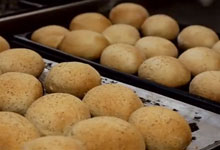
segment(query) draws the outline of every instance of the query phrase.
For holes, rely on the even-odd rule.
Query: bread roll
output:
[[[212,49],[217,52],[220,53],[220,41],[219,41],[213,45]]]
[[[179,32],[179,26],[176,20],[171,17],[167,15],[161,14],[157,14],[159,15],[155,15],[151,16],[145,20],[141,28],[142,32],[144,36],[157,36],[165,38],[169,40],[172,40],[176,38]]]
[[[132,3],[122,3],[117,5],[110,11],[109,17],[113,24],[128,24],[133,26],[137,28],[141,28],[140,27],[144,21],[149,15],[148,11],[142,6],[138,4]]]
[[[111,21],[108,19],[103,15],[99,13],[91,12],[89,13],[83,13],[78,15],[73,18],[70,24],[70,30],[78,30],[83,29],[90,30],[101,33],[108,27],[112,25]]]
[[[28,74],[15,72],[8,72],[10,73],[5,73],[1,75],[0,76],[0,103],[0,110],[7,111],[11,111],[23,114],[25,113],[27,109],[35,100],[43,95],[43,91],[41,83],[33,76]]]
[[[40,135],[38,131],[27,119],[20,115],[12,112],[8,112],[0,111],[0,149],[3,150],[22,150],[24,143],[33,139],[40,137]]]
[[[3,73],[10,72],[18,72],[27,73],[32,75],[36,77],[40,76],[44,68],[44,64],[45,65],[42,57],[37,53],[29,49],[21,48],[17,48],[15,49],[11,49],[0,53],[0,69]]]
[[[96,87],[92,89],[87,93],[83,99],[83,103],[84,101],[89,107],[90,111],[93,116],[114,116],[122,119],[127,120],[132,112],[139,108],[143,106],[142,102],[134,92],[130,89],[124,86],[116,84],[108,84],[104,85],[101,85]]]
[[[203,72],[194,77],[190,84],[189,91],[191,93],[205,98],[209,99],[213,101],[220,102],[220,92],[219,94],[220,88],[220,71],[205,71],[207,72]]]
[[[98,59],[100,56],[105,47],[107,47],[109,44],[106,38],[101,34],[93,31],[85,30],[76,30],[66,34],[66,35],[61,43],[59,47],[59,49],[63,51],[71,54],[77,56],[88,59],[93,60]]]
[[[179,47],[184,50],[187,49],[195,47],[206,47],[211,48],[219,39],[218,35],[211,29],[204,26],[198,25],[192,25],[183,29],[178,36],[178,39],[177,37]]]
[[[71,130],[67,133],[67,135],[72,136],[80,140],[86,144],[87,150],[145,150],[145,146],[143,137],[142,136],[136,128],[127,122],[118,118],[112,117],[93,117],[95,118],[85,120],[78,123],[73,126]]]
[[[115,44],[108,46],[103,52],[101,56],[100,63],[109,67],[126,73],[133,74],[137,72],[138,68],[145,59],[145,57],[143,53],[140,50],[133,46],[126,44]]]
[[[45,80],[45,87],[48,93],[69,93],[78,97],[81,98],[92,88],[101,84],[101,77],[99,73],[92,67],[89,65],[78,62],[68,62],[64,63],[61,63],[53,67],[47,76]]]
[[[137,128],[142,134],[144,136],[147,150],[185,150],[190,143],[192,138],[191,131],[189,126],[186,120],[179,114],[178,113],[163,107],[156,106],[153,106],[149,107],[144,107],[137,110],[130,116],[129,122],[137,127]]]
[[[49,94],[42,97],[36,100],[28,109],[25,115],[28,120],[29,120],[38,128],[42,135],[62,135],[67,128],[79,121],[85,119],[90,118],[90,114],[89,110],[85,104],[79,99],[76,97],[69,94],[59,93],[55,93],[53,94]]]
[[[104,30],[103,34],[109,42],[110,44],[121,43],[129,44],[134,45],[139,38],[140,40],[140,35],[137,29],[134,27],[130,25],[122,24],[117,24],[113,25]]]
[[[50,47],[57,48],[59,44],[60,44],[63,39],[65,35],[66,34],[70,31],[69,30],[61,26],[57,25],[47,25],[49,26],[45,26],[40,28],[36,30],[32,33],[31,38],[34,41]]]
[[[35,139],[26,143],[25,144],[23,150],[86,150],[85,145],[84,147],[83,143],[76,139],[68,137],[60,136],[46,136],[48,137],[43,137]]]
[[[4,39],[1,35],[0,38],[0,52],[10,49],[10,46],[6,39]]]
[[[179,60],[184,64],[189,71],[191,71],[192,75],[194,76],[202,72],[207,71],[216,70],[220,70],[220,54],[208,48],[204,47],[197,47],[189,49],[183,53],[179,56]]]
[[[160,37],[153,36],[150,36],[142,38],[136,42],[135,47],[136,47],[142,51],[145,55],[146,58],[150,58],[151,57],[163,55],[168,56],[177,57],[178,53],[178,51],[175,45],[171,42],[170,41]]]
[[[177,59],[169,56],[155,56],[144,61],[142,65],[139,68],[138,72],[138,76],[144,79],[147,79],[166,86],[171,87],[178,87],[182,86],[186,84],[190,81],[191,77],[190,71],[188,71],[184,65]]]

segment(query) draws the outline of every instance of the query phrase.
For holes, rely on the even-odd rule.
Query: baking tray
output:
[[[192,142],[187,149],[188,150],[219,150],[220,148],[220,116],[217,114],[200,108],[195,106],[190,105],[162,95],[140,88],[108,78],[105,75],[104,77],[102,72],[99,73],[102,75],[102,84],[121,84],[130,88],[139,96],[146,106],[150,106],[153,105],[166,107],[175,111],[179,112],[188,122],[191,128],[192,134]],[[56,62],[45,59],[46,65],[44,71],[40,77],[40,81],[44,84],[44,80],[47,74],[51,68],[52,67],[57,64]],[[50,57],[51,59],[56,60],[56,58],[52,57]]]
[[[131,75],[124,73],[118,71],[101,65],[95,61],[91,61],[71,55],[56,49],[47,47],[33,41],[31,41],[29,37],[31,33],[29,33],[27,28],[26,33],[22,34],[15,35],[12,40],[14,44],[16,44],[21,47],[24,47],[32,49],[43,55],[53,56],[56,57],[56,61],[60,62],[65,61],[78,61],[90,64],[91,65],[101,72],[107,77],[126,83],[154,92],[170,97],[183,102],[197,106],[216,113],[220,114],[220,104],[216,102],[205,99],[198,96],[192,95],[187,92],[186,87],[184,91],[180,88],[176,89],[166,87],[150,81],[141,79],[135,75]],[[38,24],[38,26],[42,26],[50,24],[59,24],[67,27],[72,17],[80,13],[87,11],[95,11],[100,12],[104,14],[108,14],[109,10],[120,1],[114,0],[116,1],[101,0],[103,1],[93,0],[88,1],[84,0],[86,1],[73,3],[42,10],[27,14],[25,17],[18,18],[14,17],[14,21],[18,19],[19,20],[27,21],[27,20],[31,21],[33,19],[36,21],[42,20],[43,24]],[[52,15],[56,17],[47,17]],[[62,19],[56,19],[60,17]],[[1,26],[1,19],[0,24]]]

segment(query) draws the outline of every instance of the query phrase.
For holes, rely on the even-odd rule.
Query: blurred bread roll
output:
[[[145,146],[143,137],[142,136],[136,128],[127,122],[118,118],[112,117],[95,117],[93,118],[81,121],[74,125],[67,133],[68,136],[72,136],[80,140],[85,143],[87,150],[145,150]]]
[[[160,84],[170,87],[178,87],[182,86],[186,84],[190,81],[191,77],[191,73],[186,68],[179,60],[173,57],[169,56],[155,56],[144,61],[139,68],[138,72],[138,76],[141,78],[153,81]]]
[[[212,49],[217,52],[220,53],[220,41],[216,42],[213,46]]]
[[[83,143],[76,139],[68,137],[60,136],[47,136],[45,137],[41,137],[25,143],[24,146],[25,147],[21,150],[86,150],[85,145],[84,147]]]
[[[9,72],[1,75],[0,76],[0,103],[0,110],[7,111],[18,112],[16,113],[24,114],[28,108],[35,100],[43,95],[43,89],[41,84],[40,81],[33,76],[28,74],[16,72]]]
[[[49,94],[42,97],[36,100],[28,109],[25,115],[34,125],[38,128],[42,135],[62,135],[67,128],[79,121],[85,119],[90,118],[90,113],[88,108],[87,107],[81,100],[74,96],[69,94],[61,93],[55,93],[53,94]]]
[[[194,77],[190,84],[189,88],[189,92],[196,95],[209,99],[213,101],[220,102],[220,92],[219,94],[220,86],[220,71],[205,71],[207,72],[203,72]]]
[[[141,132],[144,137],[146,145],[147,150],[185,150],[190,143],[192,138],[191,131],[189,126],[186,120],[178,113],[163,107],[155,106],[151,106],[149,107],[144,107],[137,110],[130,116],[129,121],[132,124]]]
[[[140,40],[140,34],[138,30],[134,27],[130,25],[124,24],[116,24],[111,26],[110,26],[106,29],[103,31],[103,34],[109,42],[110,44],[121,43],[129,44],[134,45],[139,38]]]
[[[132,3],[121,3],[112,8],[112,10],[110,12],[109,17],[113,24],[128,24],[133,26],[137,28],[140,28],[145,19],[149,16],[147,9],[142,6],[138,4]]]
[[[119,43],[117,44],[113,44],[104,49],[104,50],[101,56],[100,62],[101,64],[109,67],[126,73],[133,74],[137,72],[138,68],[145,59],[145,57],[143,53],[137,48],[133,46],[128,44],[123,44]]]
[[[162,14],[159,14],[151,16],[145,20],[141,28],[141,30],[144,36],[157,36],[165,38],[169,40],[174,40],[177,36],[179,32],[179,26],[176,20],[171,17],[167,15]]]
[[[0,146],[1,150],[22,150],[24,143],[34,139],[40,137],[40,135],[38,131],[34,126],[34,125],[30,123],[27,119],[20,115],[12,112],[8,112],[0,111]]]
[[[83,103],[84,101],[88,106],[93,117],[94,116],[112,116],[127,120],[132,112],[139,108],[143,106],[142,102],[136,94],[130,89],[124,86],[116,84],[104,84],[106,85],[101,85],[96,87],[92,89],[87,93],[83,99]]]
[[[72,31],[67,34],[66,35],[63,40],[59,46],[59,49],[70,54],[80,57],[92,60],[98,59],[100,56],[105,47],[106,47],[110,44],[109,43],[105,37],[101,34],[93,31],[85,30],[74,30],[76,31]]]
[[[64,27],[57,25],[47,25],[49,26],[45,26],[38,29],[33,32],[31,36],[31,40],[32,40],[39,43],[50,47],[57,48],[60,43],[63,39],[65,35],[66,34],[70,31]]]
[[[166,39],[159,37],[153,36],[150,36],[142,38],[136,42],[135,47],[136,47],[144,53],[146,58],[150,58],[151,57],[163,55],[168,56],[177,57],[178,53],[178,51],[175,45],[170,41]]]
[[[192,75],[194,76],[202,72],[207,71],[216,70],[220,70],[220,54],[206,47],[195,47],[187,50],[179,56],[179,60],[184,64],[189,71],[191,71]]]
[[[47,92],[52,93],[68,93],[76,96],[80,98],[81,98],[92,88],[101,84],[101,77],[99,73],[91,66],[90,65],[78,62],[64,62],[66,63],[62,63],[58,64],[52,68],[46,77],[45,82],[45,87]]]
[[[91,12],[89,13],[83,13],[78,15],[73,18],[70,24],[70,30],[79,30],[81,29],[90,30],[101,33],[108,27],[113,24],[111,22],[111,21],[103,15],[99,13]]]
[[[16,49],[11,49],[0,53],[0,69],[3,73],[10,72],[20,72],[30,74],[36,77],[40,76],[44,69],[44,65],[45,65],[42,57],[37,53],[29,49],[21,48],[14,48]]]
[[[211,48],[219,39],[218,35],[211,29],[207,27],[199,25],[192,25],[183,29],[178,36],[178,39],[177,37],[179,47],[184,50],[187,49],[195,47],[206,47]]]
[[[1,36],[0,37],[0,52],[10,49],[10,46],[6,39]]]

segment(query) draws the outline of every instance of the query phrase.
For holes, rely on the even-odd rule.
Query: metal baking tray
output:
[[[12,20],[8,20],[9,22],[5,21],[3,25],[12,24],[16,22],[22,23],[20,22],[28,22],[26,21],[32,22],[33,26],[25,28],[21,27],[20,31],[23,30],[25,34],[20,34],[14,35],[12,42],[20,47],[24,47],[32,49],[36,51],[42,55],[54,56],[58,62],[65,61],[78,61],[90,64],[94,67],[99,71],[105,73],[105,76],[128,84],[154,92],[176,99],[183,102],[209,110],[216,113],[220,114],[220,104],[216,102],[212,101],[193,95],[189,94],[186,87],[184,88],[169,88],[153,82],[146,80],[141,79],[135,75],[126,74],[99,64],[98,61],[92,61],[77,57],[66,53],[56,49],[45,46],[30,40],[30,36],[31,32],[29,32],[39,27],[50,24],[59,24],[67,27],[72,17],[80,13],[85,12],[93,11],[100,12],[107,15],[109,11],[115,4],[120,1],[115,0],[111,1],[107,0],[85,0],[83,1],[69,4],[50,8],[25,14],[25,16],[20,16],[12,18]],[[0,20],[0,28],[1,26],[1,18]],[[37,24],[34,23],[41,22]]]
[[[102,84],[121,84],[130,88],[134,90],[135,93],[139,96],[146,106],[154,105],[158,106],[163,106],[178,112],[188,121],[191,128],[192,134],[192,141],[187,150],[219,150],[220,148],[220,115],[200,108],[195,106],[190,105],[176,100],[144,89],[140,88],[115,80],[103,76],[103,72],[99,72],[102,76]],[[44,71],[40,77],[41,82],[44,84],[44,80],[47,74],[51,68],[52,67],[57,64],[56,62],[45,59],[46,65]]]

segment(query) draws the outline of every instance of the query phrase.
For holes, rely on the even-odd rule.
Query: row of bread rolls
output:
[[[12,68],[0,75],[0,144],[1,150],[37,150],[42,149],[47,150],[51,149],[58,150],[108,150],[112,149],[117,150],[125,150],[166,149],[178,149],[183,150],[191,143],[191,132],[188,124],[183,117],[176,112],[162,107],[143,107],[143,103],[135,93],[127,87],[121,85],[113,84],[101,85],[101,78],[98,72],[92,67],[86,64],[75,62],[60,63],[51,68],[45,80],[45,87],[47,92],[52,94],[43,95],[43,88],[41,82],[37,79],[43,70],[44,66],[42,57],[32,50],[26,49],[10,49],[0,53],[0,59],[4,59],[7,63],[0,65],[6,68]],[[166,139],[162,138],[168,134],[170,135]],[[8,67],[7,65],[13,66],[17,67]]]
[[[207,27],[199,25],[192,25],[185,28],[180,32],[179,26],[176,20],[169,16],[161,14],[149,16],[148,11],[140,5],[132,3],[121,3],[110,10],[109,19],[98,13],[85,13],[75,16],[70,23],[70,31],[59,26],[49,26],[43,27],[35,31],[32,35],[32,40],[39,42],[39,38],[47,44],[48,36],[45,35],[50,35],[54,38],[57,37],[60,41],[48,42],[48,44],[52,43],[57,45],[55,47],[61,50],[77,56],[92,60],[100,58],[100,63],[111,68],[127,73],[132,74],[138,73],[139,77],[150,80],[169,87],[179,87],[189,83],[192,75],[193,77],[203,72],[210,71],[220,71],[219,37],[213,30]],[[189,92],[216,101],[220,101],[220,99],[214,87],[206,89],[208,94],[201,94],[203,90],[202,88],[196,88],[198,91],[193,90],[190,83]],[[173,40],[177,38],[178,47],[177,47],[169,40]],[[201,83],[196,82],[197,87],[202,87]],[[183,50],[183,53],[179,55],[178,48],[182,50]],[[138,28],[144,37],[141,38]],[[209,82],[214,82],[212,76]],[[215,82],[215,83],[218,88],[220,83]],[[56,30],[54,34],[52,30]],[[47,40],[43,40],[46,36]],[[215,93],[214,96],[210,93]],[[56,32],[61,31],[59,34]]]

